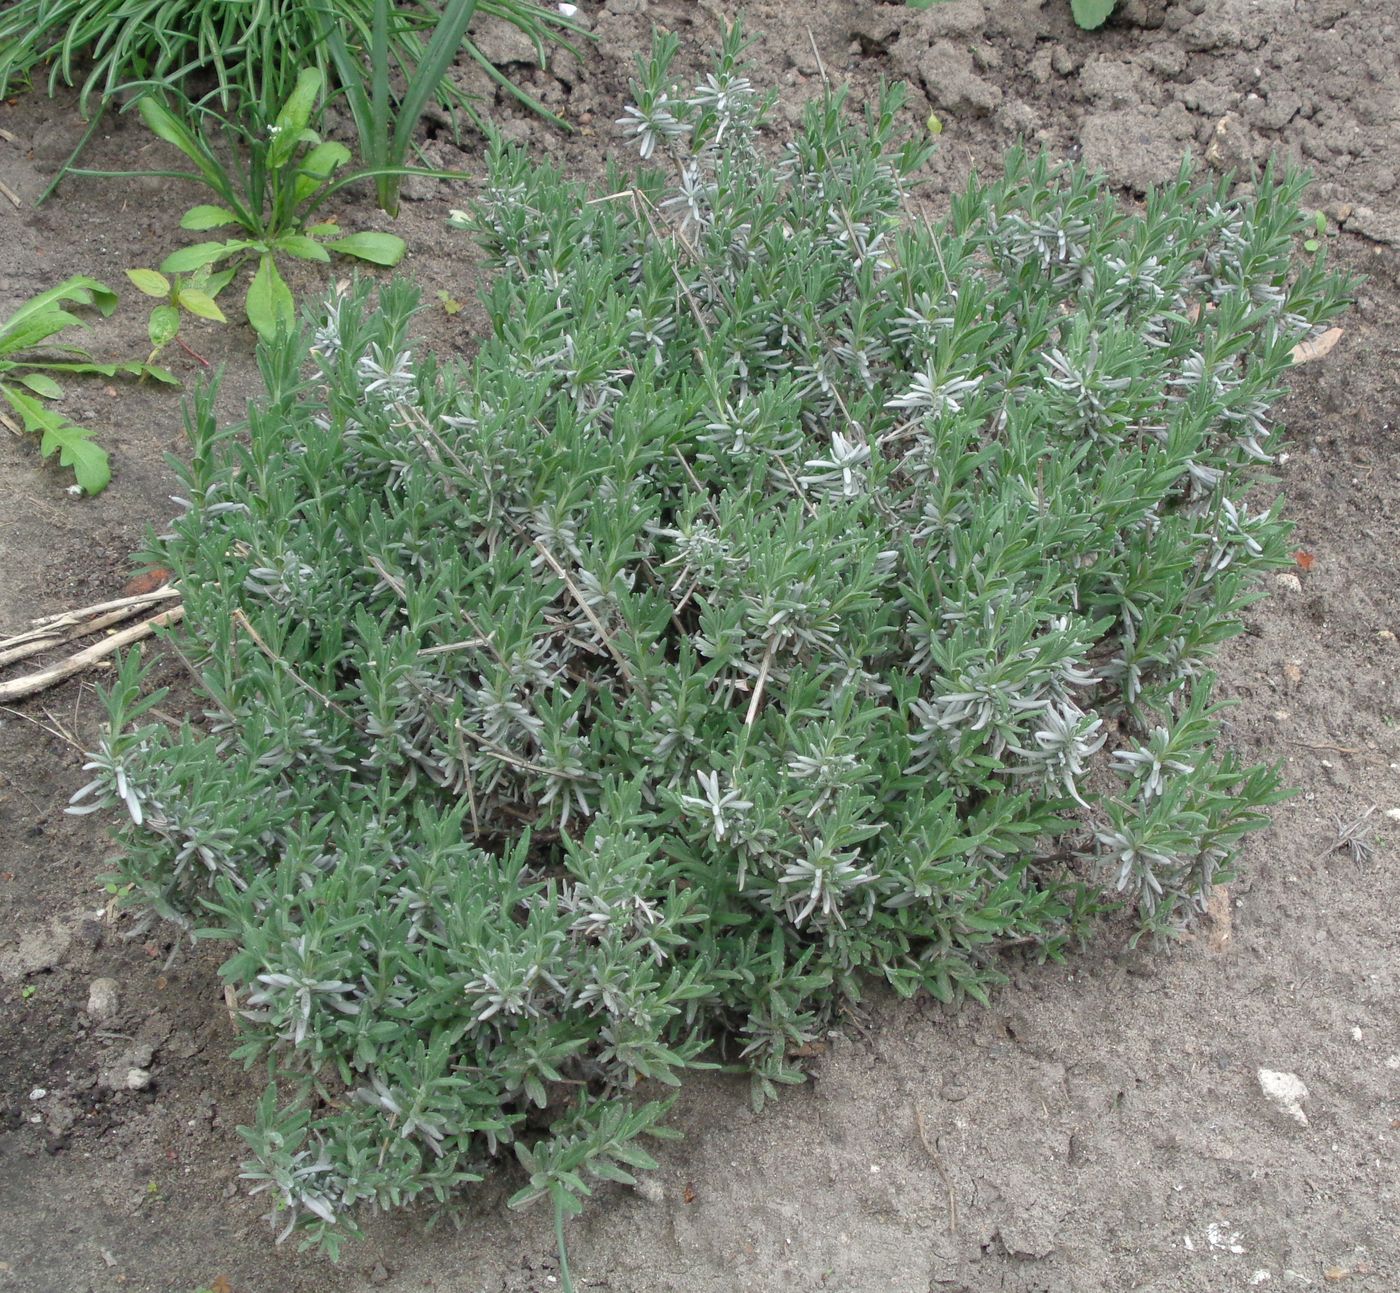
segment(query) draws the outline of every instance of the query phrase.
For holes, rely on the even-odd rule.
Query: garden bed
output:
[[[1101,33],[1079,33],[1057,3],[946,4],[921,15],[869,2],[814,7],[773,1],[748,10],[763,79],[781,87],[780,118],[820,89],[821,71],[867,97],[881,75],[912,79],[911,126],[936,111],[944,130],[920,203],[940,213],[973,165],[993,171],[1017,134],[1104,168],[1123,194],[1172,176],[1185,148],[1238,168],[1274,149],[1312,165],[1336,263],[1370,277],[1336,350],[1295,374],[1282,414],[1293,444],[1282,474],[1301,556],[1221,660],[1231,745],[1246,760],[1282,757],[1298,793],[1246,847],[1240,881],[1197,939],[1156,958],[1105,939],[1065,967],[1026,969],[983,1010],[900,1004],[879,993],[809,1057],[814,1081],[755,1117],[738,1079],[688,1081],[675,1120],[686,1133],[642,1192],[612,1186],[569,1232],[578,1286],[616,1289],[1225,1289],[1298,1276],[1364,1290],[1394,1287],[1400,1240],[1392,1197],[1400,1097],[1392,886],[1400,709],[1396,555],[1396,325],[1400,318],[1400,33],[1384,4],[1137,4]],[[159,927],[132,941],[101,885],[110,848],[96,819],[62,814],[98,720],[89,677],[0,715],[0,898],[8,922],[0,951],[0,1237],[0,1287],[279,1290],[362,1287],[547,1290],[557,1275],[548,1214],[504,1212],[515,1178],[478,1186],[463,1210],[464,1229],[424,1231],[410,1216],[376,1223],[336,1268],[280,1248],[236,1180],[258,1084],[227,1057],[233,1039],[210,944],[167,961],[174,933]],[[167,389],[95,380],[71,385],[65,411],[96,429],[114,458],[114,483],[97,499],[74,499],[28,441],[0,439],[0,628],[117,594],[147,526],[164,527],[177,486],[162,458],[184,444],[178,401]],[[169,180],[71,181],[41,210],[1,208],[0,282],[8,306],[77,271],[117,284],[184,241],[175,224],[197,196]],[[584,7],[600,40],[582,65],[526,74],[538,95],[580,126],[572,137],[504,109],[503,129],[587,181],[624,150],[612,125],[653,21],[675,27],[689,68],[704,61],[715,31],[705,6],[619,0]],[[402,269],[424,287],[423,343],[440,354],[471,353],[484,329],[477,254],[445,222],[468,190],[434,182],[414,187],[394,228],[411,249]],[[0,180],[30,204],[83,130],[71,98],[24,96],[0,108]],[[233,418],[258,386],[246,329],[190,328],[189,344],[225,372],[219,404]],[[157,144],[130,118],[112,121],[94,143],[89,165],[117,170],[157,164]],[[145,320],[132,294],[94,333],[90,348],[131,357],[145,346]],[[1260,1090],[1259,1069],[1295,1072],[1309,1087],[1306,1128],[1280,1112]],[[1374,806],[1373,854],[1337,847],[1339,829]],[[429,145],[441,165],[480,170],[474,141],[460,151],[445,135]],[[101,1020],[88,1011],[91,982],[115,980],[116,1011]],[[349,229],[375,223],[369,202],[343,204]],[[202,366],[173,348],[165,359],[190,383]],[[129,1068],[152,1074],[144,1090],[123,1087]],[[170,661],[160,680],[180,688],[184,669]],[[293,287],[314,291],[315,265]]]

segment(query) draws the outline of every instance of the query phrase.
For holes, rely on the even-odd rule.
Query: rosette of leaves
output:
[[[152,92],[137,100],[136,107],[146,127],[192,162],[195,170],[139,172],[191,181],[207,189],[217,202],[193,205],[180,220],[180,228],[198,233],[235,228],[242,236],[203,241],[172,252],[160,264],[160,274],[203,274],[224,286],[230,267],[235,277],[248,262],[257,264],[244,295],[246,320],[262,338],[271,338],[279,328],[295,328],[296,306],[280,265],[288,260],[328,263],[334,253],[388,267],[399,264],[407,245],[396,235],[371,230],[346,234],[335,221],[316,218],[320,208],[342,188],[367,176],[361,170],[338,175],[353,157],[348,147],[336,141],[322,140],[310,126],[324,84],[319,70],[304,68],[292,93],[269,120],[244,125],[187,100],[178,114]],[[72,174],[108,178],[129,174],[78,169]],[[213,295],[193,288],[197,295],[184,303],[203,306]],[[170,316],[164,316],[165,327],[152,329],[153,344],[168,331]],[[215,128],[223,133],[225,148],[215,147]],[[393,172],[443,174],[400,167]]]
[[[1125,908],[1145,932],[1171,932],[1192,915],[1278,792],[1277,772],[1222,751],[1210,664],[1270,570],[1287,564],[1287,522],[1258,492],[1279,440],[1268,416],[1292,347],[1342,309],[1348,285],[1315,263],[1293,264],[1300,179],[1269,173],[1246,200],[1182,176],[1128,215],[1093,175],[1014,152],[1000,178],[973,181],[936,228],[907,216],[904,200],[927,148],[895,138],[903,92],[889,88],[855,120],[838,91],[813,104],[776,165],[755,139],[763,113],[734,30],[701,83],[677,90],[668,36],[643,60],[623,125],[652,166],[596,194],[498,143],[485,195],[454,222],[474,232],[498,273],[484,299],[493,329],[471,366],[439,365],[412,342],[413,287],[353,288],[261,353],[267,390],[236,437],[198,404],[185,512],[151,556],[179,576],[188,610],[178,639],[209,697],[208,715],[176,731],[152,721],[138,661],[123,665],[84,804],[125,806],[123,879],[153,909],[231,945],[223,973],[244,1009],[243,1058],[267,1064],[271,1080],[248,1137],[254,1178],[288,1228],[331,1244],[360,1209],[448,1195],[510,1149],[525,1174],[514,1203],[548,1198],[562,1220],[598,1180],[625,1180],[651,1162],[642,1138],[663,1131],[660,1093],[703,1062],[747,1069],[756,1105],[803,1076],[800,1057],[872,979],[946,1000],[987,996],[1007,956],[1060,957],[1105,909]]]

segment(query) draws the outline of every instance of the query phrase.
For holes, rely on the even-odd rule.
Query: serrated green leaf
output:
[[[171,289],[170,280],[156,270],[143,269],[129,269],[124,272],[135,287],[145,295],[157,298],[167,298]]]
[[[236,215],[225,208],[213,205],[197,205],[186,212],[180,222],[180,228],[192,231],[201,231],[233,225],[237,225],[239,221]]]
[[[1087,30],[1096,29],[1104,24],[1115,8],[1116,0],[1071,0],[1071,6],[1074,18],[1078,26]]]
[[[90,439],[93,433],[70,422],[59,413],[47,409],[30,396],[11,387],[0,387],[1,391],[20,415],[26,431],[41,434],[40,453],[45,458],[58,451],[60,464],[73,470],[80,486],[89,494],[99,493],[111,479],[107,454]]]
[[[269,340],[275,337],[280,326],[290,332],[295,325],[295,306],[291,292],[271,256],[263,255],[247,294],[245,306],[249,322],[263,339]]]
[[[177,295],[177,304],[198,317],[221,323],[226,322],[226,318],[212,297],[205,292],[193,287],[185,287],[180,289]]]
[[[179,309],[174,305],[166,304],[155,307],[151,312],[148,322],[148,333],[154,351],[158,351],[170,343],[179,332]]]
[[[370,231],[366,231],[346,236],[324,244],[330,249],[382,266],[395,266],[401,261],[406,251],[406,245],[402,239],[394,235]]]
[[[96,495],[106,488],[111,479],[110,462],[107,453],[92,438],[93,432],[66,421],[62,426],[46,432],[41,441],[41,453],[47,457],[57,450],[60,464],[73,470],[77,482],[88,495]]]

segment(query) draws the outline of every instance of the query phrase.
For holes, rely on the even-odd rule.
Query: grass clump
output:
[[[583,30],[554,6],[527,0],[428,0],[423,3],[390,4],[380,0],[89,0],[15,0],[0,15],[0,97],[10,93],[47,69],[46,87],[51,95],[60,84],[78,85],[85,116],[135,82],[182,90],[193,75],[214,77],[221,106],[280,102],[292,92],[299,72],[312,65],[329,82],[335,69],[328,33],[378,64],[377,73],[411,82],[421,70],[435,31],[457,11],[503,20],[529,38],[542,62],[549,44],[565,45]],[[544,108],[492,66],[469,36],[459,48],[508,92],[542,113]],[[431,85],[444,105],[475,114],[468,97],[437,67]],[[383,49],[376,49],[375,27],[385,23]]]
[[[690,92],[675,88],[667,37],[643,64],[625,121],[653,168],[593,194],[500,145],[469,227],[499,272],[485,299],[494,329],[471,368],[439,365],[409,340],[416,295],[403,283],[335,295],[303,334],[262,348],[266,393],[237,437],[198,406],[186,511],[158,549],[183,586],[188,615],[176,638],[210,698],[207,718],[174,731],[151,721],[136,660],[121,670],[89,803],[126,805],[124,878],[154,910],[230,943],[223,973],[245,1010],[242,1056],[271,1077],[248,1138],[251,1176],[305,1241],[334,1243],[360,1210],[448,1196],[512,1150],[524,1171],[517,1205],[547,1197],[562,1218],[592,1187],[651,1166],[644,1138],[665,1133],[663,1093],[699,1064],[731,1062],[750,1072],[755,1105],[804,1076],[797,1056],[872,979],[946,1000],[987,996],[1006,952],[1058,958],[1099,913],[1124,905],[1149,932],[1186,921],[1277,794],[1277,773],[1222,752],[1209,663],[1270,570],[1289,562],[1279,505],[1246,501],[1279,445],[1268,416],[1293,345],[1341,310],[1347,286],[1315,264],[1291,265],[1301,182],[1269,175],[1245,201],[1182,177],[1127,215],[1087,172],[1014,153],[1001,179],[972,182],[939,226],[905,218],[904,197],[926,151],[894,137],[902,93],[889,89],[856,121],[836,93],[815,104],[776,164],[757,147],[761,112],[732,31],[712,73]]]

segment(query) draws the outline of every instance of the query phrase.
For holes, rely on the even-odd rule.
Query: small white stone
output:
[[[1350,1034],[1353,1040],[1357,1042],[1361,1042],[1364,1035],[1362,1029],[1358,1026],[1353,1026],[1350,1030]]]
[[[1238,1232],[1228,1230],[1224,1225],[1217,1223],[1210,1223],[1207,1228],[1207,1240],[1211,1249],[1226,1251],[1238,1255],[1243,1254],[1246,1250],[1240,1242],[1240,1236]]]
[[[110,1022],[119,1012],[120,1001],[118,986],[115,980],[108,978],[97,978],[90,984],[87,1006],[87,1014],[96,1022],[103,1023]]]
[[[1400,822],[1400,807],[1396,807],[1385,811],[1385,816],[1393,821]]]
[[[1258,1269],[1250,1276],[1249,1283],[1256,1286],[1265,1283],[1273,1278],[1270,1271],[1263,1269]]]
[[[145,1090],[150,1086],[152,1079],[150,1071],[146,1069],[133,1067],[128,1070],[125,1077],[125,1085],[128,1090],[136,1091]]]
[[[41,1100],[46,1097],[48,1093],[46,1088],[40,1087],[35,1087],[30,1091],[29,1096],[30,1100],[35,1101]]]
[[[1300,1103],[1309,1096],[1306,1086],[1295,1074],[1260,1068],[1257,1074],[1262,1091],[1279,1108],[1301,1126],[1307,1126],[1309,1121]]]
[[[1275,576],[1276,585],[1289,592],[1302,592],[1302,584],[1299,578],[1294,574],[1285,572]]]

